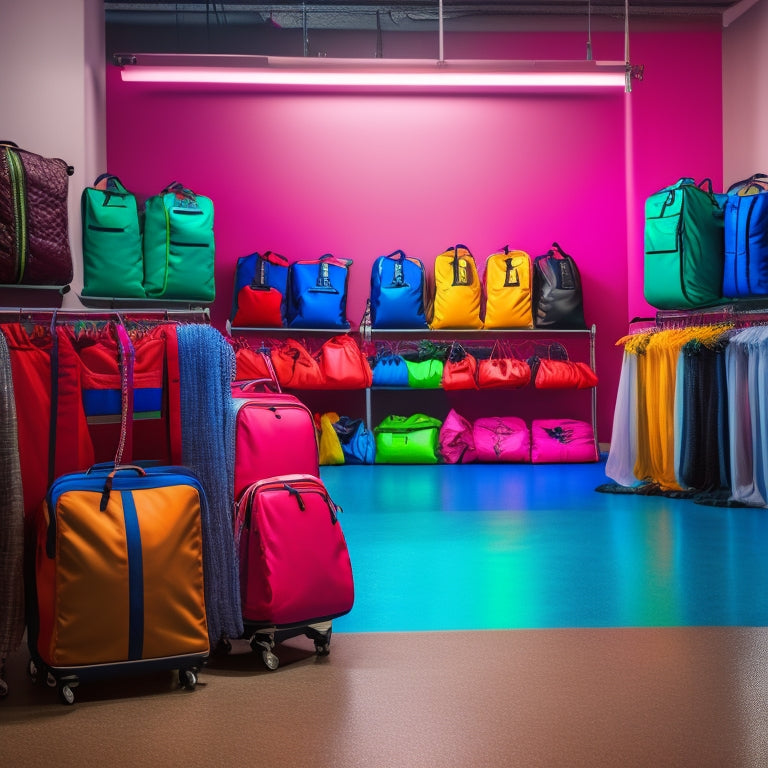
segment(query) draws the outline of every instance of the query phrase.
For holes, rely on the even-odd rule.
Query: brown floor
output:
[[[55,691],[27,681],[25,650],[8,661],[9,696],[0,702],[0,765],[14,768],[43,767],[228,766],[312,768],[439,768],[582,767],[763,768],[768,765],[768,628],[624,628],[334,635],[330,657],[317,658],[305,637],[278,648],[282,666],[272,673],[265,669],[260,658],[238,643],[230,657],[212,659],[195,691],[176,690],[170,675],[79,686],[74,706],[61,705]]]

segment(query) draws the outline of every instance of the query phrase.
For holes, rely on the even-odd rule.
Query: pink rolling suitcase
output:
[[[265,382],[233,382],[232,389],[236,412],[236,428],[234,486],[234,497],[237,501],[248,486],[262,478],[290,474],[305,474],[319,476],[319,451],[312,412],[295,396],[281,392],[257,391]]]
[[[329,654],[333,619],[350,612],[354,601],[353,575],[347,545],[338,517],[338,509],[321,480],[313,475],[291,474],[261,480],[247,487],[237,504],[235,535],[239,557],[241,597],[243,620],[253,651],[261,649],[264,662],[269,669],[276,669],[279,662],[273,651],[275,643],[292,636],[305,635],[314,641],[317,654]]]

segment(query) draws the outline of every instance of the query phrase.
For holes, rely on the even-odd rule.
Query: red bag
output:
[[[240,347],[235,350],[236,370],[236,380],[240,381],[261,380],[270,380],[273,378],[271,368],[271,364],[268,353],[260,350],[255,350],[248,347]]]
[[[325,387],[332,389],[364,389],[372,385],[372,371],[368,360],[354,339],[346,335],[337,335],[324,343],[317,354],[317,359],[325,381]]]
[[[441,387],[445,390],[456,390],[477,389],[477,360],[473,355],[467,352],[459,345],[454,345],[451,350],[443,368]]]
[[[511,357],[494,357],[493,352],[490,358],[478,361],[477,380],[479,388],[521,388],[528,385],[531,379],[531,370],[527,361]]]
[[[582,377],[575,364],[567,360],[556,360],[543,358],[538,361],[534,382],[536,388],[543,389],[554,389],[577,388]]]
[[[287,339],[271,350],[272,363],[279,383],[283,388],[296,389],[325,389],[325,378],[318,362],[301,342],[294,339]]]
[[[595,372],[587,363],[581,362],[575,362],[574,365],[579,369],[579,379],[578,388],[581,389],[596,387],[598,383],[598,378]]]
[[[261,289],[254,288],[250,285],[246,285],[238,291],[237,302],[238,310],[232,322],[233,326],[272,327],[281,327],[282,323],[281,307],[283,300],[282,294],[276,289],[272,287]]]

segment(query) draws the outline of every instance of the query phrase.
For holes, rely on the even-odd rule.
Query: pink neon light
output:
[[[347,71],[275,70],[264,68],[169,67],[153,66],[129,66],[122,69],[121,78],[127,82],[162,83],[232,84],[277,87],[360,88],[439,88],[457,89],[488,88],[492,89],[521,88],[584,88],[625,87],[624,72],[529,72],[475,71],[469,72],[451,71],[417,72],[399,71]]]

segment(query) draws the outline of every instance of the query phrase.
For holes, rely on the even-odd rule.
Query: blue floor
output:
[[[341,517],[355,573],[356,601],[351,613],[334,621],[334,632],[364,632],[589,627],[623,627],[768,625],[768,510],[700,506],[689,500],[597,493],[595,487],[606,481],[603,463],[592,465],[343,466],[322,468],[321,474],[333,498],[345,510]]]

